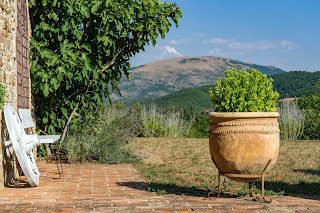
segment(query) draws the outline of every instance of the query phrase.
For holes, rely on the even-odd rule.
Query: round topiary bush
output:
[[[273,79],[267,77],[267,75],[263,74],[257,70],[251,68],[249,71],[243,70],[232,69],[225,71],[225,77],[217,80],[215,85],[209,91],[213,106],[214,106],[214,111],[221,112],[273,112],[277,110],[277,100],[279,96],[277,92],[273,90]]]

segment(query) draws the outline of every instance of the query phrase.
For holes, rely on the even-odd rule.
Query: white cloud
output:
[[[250,50],[261,50],[280,49],[286,49],[290,50],[298,48],[298,45],[292,42],[285,40],[281,40],[283,41],[265,41],[247,42],[239,42],[237,41],[229,44],[229,47],[232,49],[247,51]]]
[[[168,43],[171,45],[176,45],[180,43],[176,40],[172,40]]]
[[[232,50],[224,48],[213,48],[215,49],[210,49],[209,51],[209,55],[217,56],[221,57],[230,58],[238,58],[243,55],[244,55],[244,52]]]
[[[223,49],[221,48],[216,48],[209,50],[209,55],[221,55],[219,54],[223,53]]]
[[[155,61],[171,58],[178,57],[182,56],[182,54],[175,48],[169,45],[156,45],[155,47],[150,45],[145,48],[145,51],[139,53],[133,57],[130,61],[132,65],[133,66],[137,66],[143,64],[149,63]]]
[[[202,38],[206,36],[206,34],[202,33],[193,33],[193,37]]]
[[[212,39],[206,40],[201,43],[207,44],[218,45],[224,46],[224,47],[239,51],[262,50],[279,49],[286,49],[290,50],[298,48],[299,46],[293,42],[287,40],[275,41],[269,41],[263,40],[259,41],[247,42],[242,42],[235,39],[218,38],[214,38]]]
[[[280,47],[279,42],[260,41],[252,42],[240,42],[237,41],[230,43],[229,46],[231,49],[242,50],[265,50],[274,49]]]
[[[162,51],[163,54],[165,55],[170,54],[168,55],[172,54],[177,56],[181,56],[181,54],[173,47],[168,45],[162,46],[160,46],[156,45],[156,48]]]
[[[299,48],[299,45],[296,44],[290,41],[284,40],[283,39],[280,43],[281,47],[289,49],[289,50]]]
[[[188,44],[192,42],[192,39],[185,38],[181,38],[183,39],[172,40],[168,43],[171,45],[181,45]]]
[[[218,38],[214,38],[212,39],[206,40],[201,43],[207,44],[222,45],[223,45],[229,44],[235,41],[235,39],[230,39]]]

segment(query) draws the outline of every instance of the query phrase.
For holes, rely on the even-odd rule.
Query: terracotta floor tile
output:
[[[64,174],[60,180],[57,173],[55,164],[45,164],[45,162],[38,162],[39,169],[42,175],[39,187],[21,188],[6,188],[0,191],[0,212],[190,212],[194,211],[203,212],[293,212],[320,212],[320,201],[316,199],[306,199],[294,197],[274,197],[272,203],[268,205],[252,201],[249,197],[209,199],[202,197],[198,197],[171,195],[167,195],[157,196],[153,193],[147,191],[147,183],[131,165],[120,165],[82,164],[63,164]],[[134,187],[130,187],[129,183],[134,185]]]

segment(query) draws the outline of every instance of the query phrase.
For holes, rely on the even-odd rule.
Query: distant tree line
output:
[[[281,98],[303,97],[304,96],[310,95],[317,92],[320,92],[320,89],[315,86],[316,84],[320,79],[320,71],[315,72],[297,71],[290,71],[292,72],[288,72],[275,75],[271,76],[274,80],[274,89],[279,92]]]

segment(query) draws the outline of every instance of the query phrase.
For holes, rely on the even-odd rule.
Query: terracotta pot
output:
[[[278,157],[280,141],[278,119],[279,113],[275,112],[255,112],[219,113],[213,112],[209,114],[210,122],[210,129],[209,144],[211,157],[214,163],[222,175],[226,176],[236,181],[245,182],[251,182],[260,179],[260,175],[263,171],[269,162],[269,164],[265,172],[268,173],[272,168],[276,162]]]

